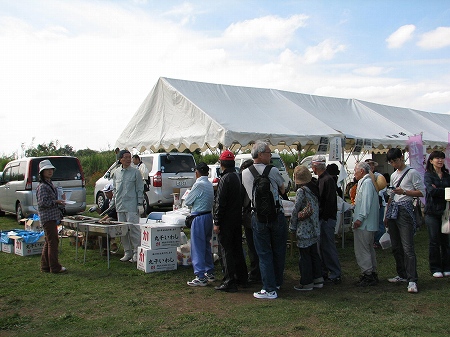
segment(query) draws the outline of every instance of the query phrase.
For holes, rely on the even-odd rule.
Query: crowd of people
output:
[[[268,143],[257,140],[251,151],[252,159],[244,162],[238,174],[235,170],[235,156],[227,149],[218,157],[222,173],[216,192],[208,179],[209,167],[202,161],[195,168],[196,180],[185,202],[194,217],[191,228],[191,255],[195,278],[186,284],[190,286],[205,286],[216,280],[210,242],[213,231],[218,237],[223,277],[222,282],[214,288],[218,291],[235,292],[254,283],[262,283],[262,289],[252,295],[259,299],[276,299],[283,282],[287,237],[287,229],[295,235],[299,253],[299,270],[301,277],[294,290],[305,291],[323,287],[325,283],[341,284],[341,267],[335,240],[337,205],[338,187],[336,183],[336,168],[326,166],[326,156],[315,155],[310,163],[317,180],[305,166],[297,166],[294,170],[294,178],[297,189],[294,208],[288,224],[280,201],[285,192],[284,181],[276,167],[270,165],[271,151]],[[429,236],[429,269],[434,278],[450,277],[450,256],[449,235],[441,233],[442,215],[446,209],[445,188],[450,187],[450,174],[444,163],[445,153],[434,150],[428,157],[424,176],[406,164],[401,149],[393,148],[386,153],[386,160],[395,170],[390,176],[376,171],[377,163],[371,159],[357,163],[354,172],[354,184],[347,191],[354,206],[352,224],[356,262],[362,272],[355,286],[373,286],[379,283],[375,248],[379,247],[379,239],[387,230],[390,236],[397,275],[387,280],[392,283],[406,283],[408,293],[418,293],[417,261],[414,245],[414,237],[417,226],[413,203],[415,198],[425,197],[424,217]],[[128,150],[117,152],[119,167],[114,173],[112,184],[106,186],[104,191],[108,198],[101,215],[127,222],[139,224],[138,206],[142,205],[146,170],[138,155],[132,156]],[[63,273],[67,269],[58,263],[58,243],[57,226],[61,219],[65,196],[59,196],[51,180],[55,168],[48,159],[40,162],[40,184],[37,189],[39,215],[45,231],[45,243],[41,260],[41,272]],[[256,181],[265,176],[270,184],[270,197],[276,207],[274,216],[263,218],[255,200]],[[136,252],[140,239],[139,229],[135,225],[123,239],[124,255],[120,260],[136,262]],[[250,263],[247,268],[242,243],[242,225],[245,232]]]

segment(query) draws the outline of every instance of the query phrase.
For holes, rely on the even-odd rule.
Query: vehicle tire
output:
[[[104,205],[106,198],[105,194],[103,192],[99,192],[96,197],[96,203],[99,209],[102,209]]]
[[[150,212],[151,212],[151,207],[150,209],[148,198],[146,194],[144,193],[143,205],[144,217],[147,217]]]
[[[20,202],[18,202],[16,206],[16,216],[17,222],[21,223],[20,222],[20,220],[24,218],[22,207]]]

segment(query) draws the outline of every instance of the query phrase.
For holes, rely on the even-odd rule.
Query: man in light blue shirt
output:
[[[214,273],[214,265],[210,241],[212,237],[213,224],[212,213],[214,197],[214,191],[212,183],[208,179],[209,168],[204,162],[200,162],[196,167],[195,173],[197,179],[185,200],[185,205],[191,206],[191,214],[197,214],[192,223],[190,232],[191,244],[191,256],[195,277],[192,281],[186,282],[190,286],[205,286],[210,282],[215,280]]]
[[[356,165],[354,172],[354,176],[358,181],[353,219],[354,243],[354,250],[357,262],[361,270],[362,275],[356,285],[359,286],[372,286],[378,284],[378,277],[376,271],[377,266],[376,255],[373,245],[374,235],[378,229],[379,204],[378,199],[378,194],[369,174],[370,170],[370,165],[365,162],[361,162]]]
[[[137,262],[137,249],[140,244],[140,236],[139,217],[138,206],[142,205],[144,196],[144,184],[141,173],[138,169],[131,167],[131,153],[127,150],[123,150],[119,152],[119,160],[122,166],[115,170],[114,179],[114,204],[116,209],[119,222],[129,222],[134,224],[130,226],[130,231],[123,237],[122,242],[125,254],[120,260],[124,262],[128,261],[133,262]]]

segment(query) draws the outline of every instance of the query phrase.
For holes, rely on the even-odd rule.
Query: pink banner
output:
[[[410,166],[418,171],[421,175],[423,181],[425,170],[425,162],[426,158],[424,154],[424,150],[422,140],[422,134],[419,135],[409,136],[407,142],[409,154]],[[421,197],[422,204],[425,204],[425,198]]]
[[[448,133],[448,142],[445,152],[445,164],[446,168],[449,168],[450,166],[450,133]]]

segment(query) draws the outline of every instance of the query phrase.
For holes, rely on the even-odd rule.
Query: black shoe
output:
[[[245,282],[238,281],[237,284],[239,287],[244,288],[248,288],[250,287],[250,283],[247,281],[243,281]]]
[[[341,278],[339,277],[335,277],[337,278],[328,278],[324,281],[327,283],[331,283],[336,285],[341,283]]]
[[[227,292],[237,292],[238,290],[237,286],[234,284],[229,284],[223,283],[220,285],[215,287],[215,290]]]
[[[359,287],[373,286],[377,284],[377,282],[373,276],[374,275],[367,275],[365,274],[360,276],[360,280],[354,284]]]
[[[372,272],[372,276],[375,280],[378,285],[379,281],[378,274],[376,272]]]

